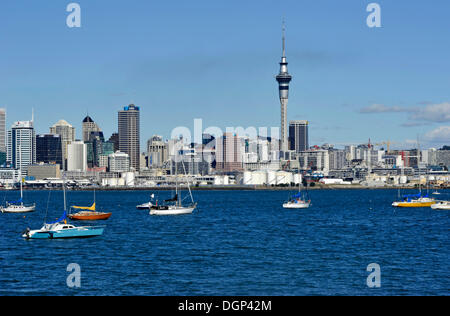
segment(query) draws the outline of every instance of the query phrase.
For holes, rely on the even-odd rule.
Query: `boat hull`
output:
[[[40,231],[42,230],[35,231],[31,231],[24,234],[23,237],[29,239],[58,239],[81,238],[86,238],[99,236],[103,234],[104,227],[76,227],[78,228],[64,230],[52,231]]]
[[[391,205],[395,207],[406,208],[420,208],[429,207],[435,204],[437,202],[433,201],[428,201],[430,202],[395,202]]]
[[[27,206],[17,206],[11,205],[7,207],[1,207],[0,211],[3,213],[25,213],[34,212],[35,210],[35,205]]]
[[[308,208],[310,207],[310,203],[284,203],[283,206],[283,208],[288,209],[303,209]]]
[[[73,220],[81,220],[90,221],[101,220],[105,220],[109,219],[112,214],[112,213],[91,212],[90,212],[79,212],[81,213],[71,214],[68,217]]]
[[[159,209],[151,209],[150,211],[150,215],[162,216],[179,215],[191,214],[194,211],[195,207],[181,207],[177,208]]]
[[[430,207],[434,210],[450,210],[450,203],[438,203],[433,205]]]
[[[136,208],[139,210],[149,210],[150,208],[153,204],[150,202],[148,203],[142,204],[137,206]]]

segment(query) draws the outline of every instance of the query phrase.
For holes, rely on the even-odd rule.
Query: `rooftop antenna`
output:
[[[282,27],[282,41],[283,57],[287,56],[286,55],[285,42],[285,34],[286,28],[285,23],[285,19],[283,16]]]

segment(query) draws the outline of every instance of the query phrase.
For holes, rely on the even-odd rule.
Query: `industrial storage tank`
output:
[[[293,175],[293,182],[297,185],[301,184],[302,182],[302,175],[297,173]]]
[[[125,172],[121,174],[123,175],[122,176],[123,181],[124,182],[120,181],[120,185],[130,186],[134,186],[135,184],[135,174],[132,172]]]
[[[254,184],[252,182],[252,172],[248,171],[245,171],[243,175],[243,185],[250,185]]]
[[[278,184],[276,182],[276,172],[274,171],[269,170],[268,172],[267,170],[267,184],[270,185],[274,185]]]

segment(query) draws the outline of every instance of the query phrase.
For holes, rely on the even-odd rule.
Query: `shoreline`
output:
[[[298,186],[281,187],[263,186],[248,186],[231,185],[227,186],[197,186],[191,187],[191,191],[287,191],[298,190]],[[316,190],[399,190],[416,190],[419,188],[406,186],[384,186],[374,187],[358,185],[316,185],[307,189],[311,191]],[[175,187],[171,187],[100,187],[72,188],[68,188],[69,191],[145,191],[168,191],[175,190]],[[24,191],[41,191],[62,190],[62,188],[23,188]],[[450,189],[448,185],[447,187],[431,187],[430,190],[443,190]],[[16,191],[19,189],[7,190],[0,188],[0,191]],[[305,191],[305,188],[301,189]]]

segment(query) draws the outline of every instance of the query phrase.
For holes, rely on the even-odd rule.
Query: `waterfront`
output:
[[[26,199],[37,203],[39,209],[33,214],[0,214],[1,235],[0,240],[0,295],[265,295],[450,295],[450,280],[447,267],[449,257],[448,212],[439,212],[426,208],[402,210],[392,208],[390,203],[397,198],[397,190],[317,190],[310,193],[314,204],[308,210],[283,210],[280,204],[289,197],[287,191],[196,191],[195,198],[200,205],[193,215],[173,217],[150,217],[146,211],[135,210],[135,205],[148,201],[151,191],[113,191],[97,192],[97,210],[112,211],[112,217],[104,223],[107,227],[102,237],[82,240],[43,240],[25,241],[19,235],[26,227],[39,228],[42,223],[50,192],[49,220],[59,217],[62,212],[62,192],[56,191],[26,191]],[[71,289],[66,286],[67,266],[70,262],[81,265],[81,289]],[[371,263],[378,263],[381,268],[381,289],[369,289],[366,284],[368,273],[365,268]],[[69,205],[92,204],[93,192],[72,191],[68,195]],[[161,200],[169,196],[170,192],[154,192]],[[4,192],[8,200],[17,192]],[[448,198],[450,191],[446,190],[439,198]]]

